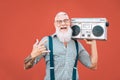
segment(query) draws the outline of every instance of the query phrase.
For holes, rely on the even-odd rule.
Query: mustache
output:
[[[56,34],[60,41],[63,42],[69,42],[71,39],[72,35],[72,31],[71,27],[68,27],[68,30],[64,33],[59,30],[61,29],[57,27],[56,30]]]

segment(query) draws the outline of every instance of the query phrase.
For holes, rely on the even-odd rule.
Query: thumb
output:
[[[33,46],[34,46],[34,47],[38,45],[39,41],[37,38],[36,41]]]

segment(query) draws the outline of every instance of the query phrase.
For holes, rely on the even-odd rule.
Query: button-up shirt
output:
[[[74,67],[76,56],[77,55],[76,50],[75,41],[71,39],[67,44],[67,47],[65,46],[63,42],[60,41],[56,35],[52,35],[53,43],[53,47],[54,63],[54,68],[55,76],[55,80],[72,80],[73,67]],[[78,42],[79,48],[78,58],[81,63],[87,67],[90,67],[91,66],[90,57],[88,53],[84,48],[80,42]],[[48,53],[42,53],[41,55],[36,58],[35,63],[35,64],[39,62],[42,57],[44,57],[46,62],[46,75],[44,79],[45,80],[50,80],[50,56],[49,58],[50,54]],[[44,37],[41,41],[41,42],[45,40],[47,40],[47,42],[45,44],[46,49],[49,50],[49,42],[48,37]],[[77,69],[77,78],[75,79],[79,80],[78,71]]]

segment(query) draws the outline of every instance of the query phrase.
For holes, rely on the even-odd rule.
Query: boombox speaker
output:
[[[106,19],[107,18],[71,18],[71,27],[73,31],[72,36],[72,38],[79,39],[85,39],[92,40],[90,39],[101,40],[107,40],[107,29],[108,23]]]

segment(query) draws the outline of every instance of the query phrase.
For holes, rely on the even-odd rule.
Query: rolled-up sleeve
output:
[[[36,64],[44,57],[46,53],[43,53],[41,54],[35,58],[34,65]]]
[[[79,43],[79,49],[78,58],[80,62],[84,65],[89,68],[91,66],[91,62],[89,53],[85,50],[81,43]]]

